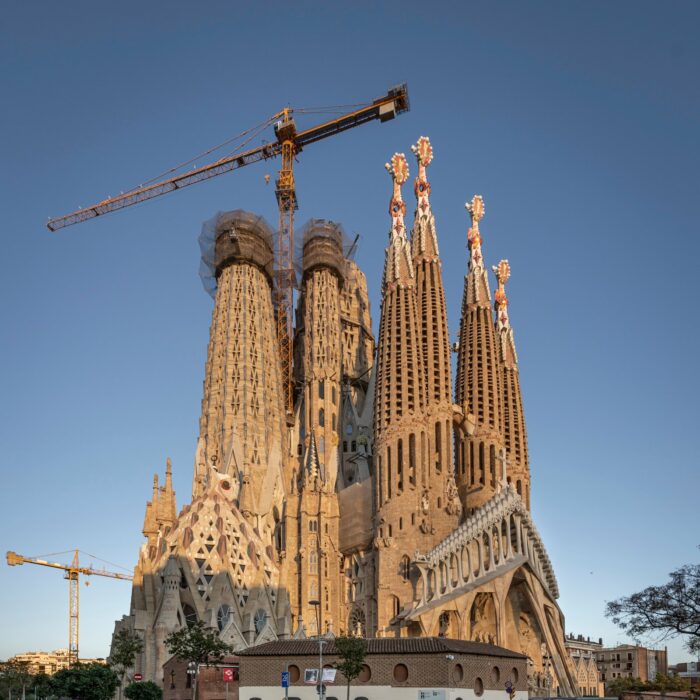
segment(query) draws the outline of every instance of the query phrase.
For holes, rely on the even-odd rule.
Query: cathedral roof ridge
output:
[[[443,558],[450,555],[456,547],[460,547],[490,531],[503,518],[517,512],[532,538],[532,545],[537,557],[537,566],[542,570],[538,572],[556,600],[559,596],[558,586],[552,565],[541,537],[528,510],[512,484],[508,484],[483,505],[475,510],[459,527],[424,555],[416,552],[415,559],[426,563],[430,566],[437,566]]]
[[[365,638],[368,654],[417,654],[449,652],[510,658],[524,658],[523,654],[492,644],[434,636],[432,637],[387,637]],[[274,641],[253,646],[240,652],[240,656],[318,656],[318,640],[314,639],[291,639]],[[324,655],[334,655],[338,653],[333,638],[324,644]]]

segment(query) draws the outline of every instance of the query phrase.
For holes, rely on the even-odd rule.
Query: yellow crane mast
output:
[[[264,122],[263,126],[274,123],[276,141],[238,152],[182,174],[132,189],[118,196],[108,198],[97,203],[62,216],[50,219],[47,226],[53,231],[137,204],[259,161],[281,156],[282,162],[276,182],[276,192],[279,214],[279,231],[276,254],[274,299],[277,313],[276,326],[284,388],[285,405],[288,423],[293,423],[293,382],[292,377],[293,297],[296,281],[292,258],[294,251],[294,212],[298,207],[293,169],[295,158],[305,146],[375,120],[385,122],[409,110],[409,100],[406,83],[392,88],[383,96],[330,120],[298,132],[292,114],[306,111],[287,107]]]
[[[69,662],[72,666],[79,658],[79,587],[80,575],[91,576],[99,576],[122,580],[133,581],[133,576],[101,569],[96,569],[89,567],[81,567],[79,561],[79,550],[75,550],[71,564],[67,565],[24,556],[9,550],[6,555],[7,563],[10,567],[25,564],[34,564],[64,571],[64,578],[69,581]]]

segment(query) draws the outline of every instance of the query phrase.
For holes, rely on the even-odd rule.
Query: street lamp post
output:
[[[449,700],[450,696],[451,686],[450,663],[450,662],[454,661],[455,657],[453,654],[446,654],[445,658],[447,662],[447,671],[448,689],[447,696],[448,700]]]
[[[322,652],[324,641],[321,637],[320,600],[310,600],[308,603],[316,608],[317,628],[317,634],[319,645],[319,673],[318,677],[319,687],[319,700],[324,700],[323,669],[323,659]]]
[[[190,682],[192,687],[192,696],[193,700],[195,700],[196,695],[197,673],[197,663],[191,660],[188,664],[187,673],[190,678]]]

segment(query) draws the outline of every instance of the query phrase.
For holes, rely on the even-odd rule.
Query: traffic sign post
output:
[[[141,681],[143,677],[141,673],[134,673],[133,676],[133,680],[136,681]]]
[[[281,685],[285,690],[285,700],[288,700],[290,672],[289,674],[289,664],[287,663],[284,670],[281,675]]]

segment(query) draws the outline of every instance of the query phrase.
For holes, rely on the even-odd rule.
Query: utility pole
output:
[[[321,634],[320,605],[321,606],[320,600],[310,600],[308,603],[316,608],[317,626],[317,632],[319,647],[319,673],[318,677],[319,683],[319,700],[324,700],[323,669],[323,645],[325,640],[322,639]]]

